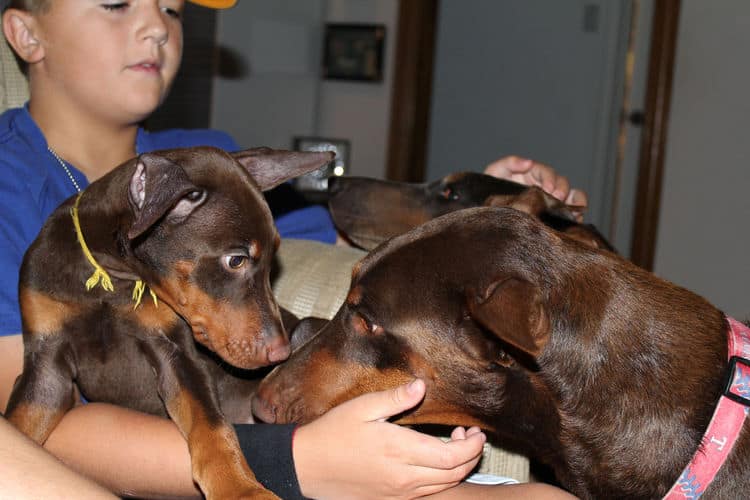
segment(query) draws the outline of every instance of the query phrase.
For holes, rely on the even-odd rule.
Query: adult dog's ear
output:
[[[156,154],[143,154],[137,158],[135,172],[131,178],[128,193],[129,202],[135,217],[127,235],[130,240],[135,239],[163,217],[168,216],[175,220],[181,220],[188,216],[198,206],[205,200],[205,192],[192,183],[182,167],[168,159]]]
[[[319,152],[307,152],[278,150],[262,147],[232,153],[233,157],[247,169],[262,191],[269,190],[285,181],[315,170],[334,160],[334,153],[329,151]]]
[[[582,217],[585,207],[568,205],[536,186],[531,186],[516,196],[498,195],[489,196],[484,202],[484,206],[509,206],[516,209],[537,217],[545,213],[551,215],[573,222],[577,222],[580,217]]]
[[[544,306],[539,288],[525,280],[513,277],[507,277],[493,282],[483,290],[469,292],[467,298],[469,312],[473,318],[503,341],[535,357],[540,354],[549,338],[550,332],[550,322]]]

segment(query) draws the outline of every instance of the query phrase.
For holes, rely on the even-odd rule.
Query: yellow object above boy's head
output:
[[[231,7],[235,5],[237,0],[188,0],[192,3],[211,8],[219,9],[223,9]]]
[[[237,3],[237,0],[187,0],[192,3],[206,7],[210,8],[219,9],[224,9],[232,7]],[[11,2],[10,0],[0,0],[0,13],[5,10],[5,8],[10,6]],[[30,5],[26,5],[26,7],[30,7]]]

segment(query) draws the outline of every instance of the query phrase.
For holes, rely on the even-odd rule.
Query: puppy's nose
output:
[[[267,351],[267,358],[269,363],[278,363],[288,358],[291,352],[289,341],[283,338],[280,338],[268,344]]]

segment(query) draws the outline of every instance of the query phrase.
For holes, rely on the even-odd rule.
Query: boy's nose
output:
[[[140,34],[143,39],[152,39],[159,46],[164,45],[168,39],[168,28],[166,24],[158,2],[142,4],[144,10],[142,18],[142,25],[140,28]]]

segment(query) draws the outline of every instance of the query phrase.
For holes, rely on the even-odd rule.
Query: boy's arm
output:
[[[0,477],[0,491],[3,497],[19,499],[48,498],[62,498],[60,497],[99,499],[113,499],[117,498],[98,485],[68,468],[21,433],[0,416]]]
[[[479,434],[445,443],[440,440],[385,421],[388,416],[399,413],[421,400],[425,386],[421,382],[413,393],[404,387],[363,396],[339,406],[311,424],[299,428],[294,440],[294,462],[303,492],[314,497],[404,498],[440,491],[456,483],[474,467],[481,453],[484,436]],[[115,492],[145,497],[163,497],[198,496],[198,491],[192,481],[187,445],[176,426],[169,420],[105,404],[91,403],[75,408],[67,413],[45,444],[46,448],[65,462]],[[251,446],[246,452],[253,454]]]
[[[200,498],[200,493],[192,479],[190,461],[186,442],[178,429],[171,420],[103,403],[88,403],[74,408],[66,414],[45,443],[45,448],[74,469],[93,479],[117,494],[153,498]]]

